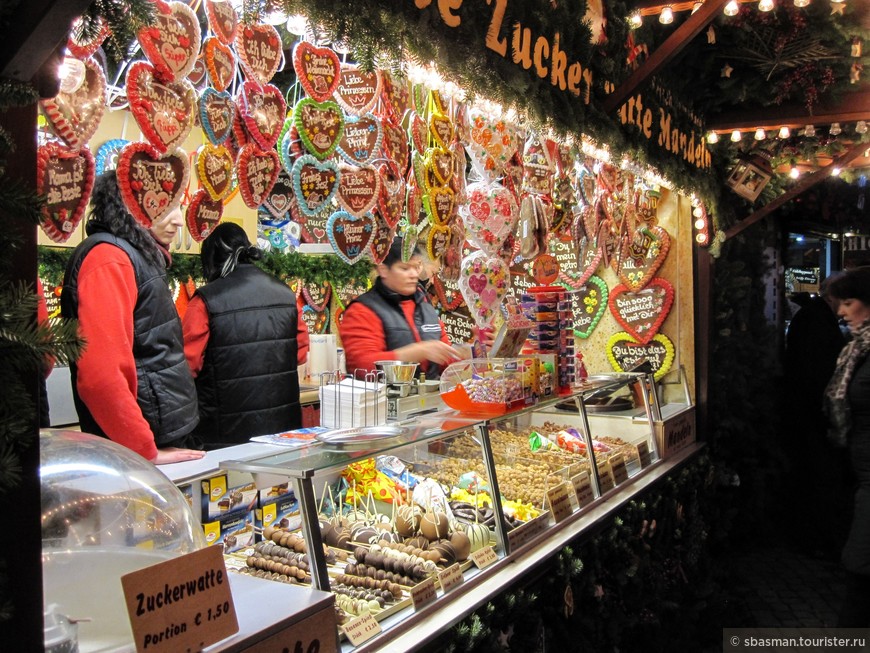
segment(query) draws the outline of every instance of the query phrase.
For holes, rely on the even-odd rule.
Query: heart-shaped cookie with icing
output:
[[[214,201],[221,200],[228,196],[232,189],[232,181],[234,161],[228,149],[223,145],[214,145],[209,143],[201,147],[198,151],[196,161],[196,168],[200,183]]]
[[[270,191],[266,196],[262,205],[275,219],[284,219],[287,215],[293,201],[293,190],[291,176],[281,167],[275,183]]]
[[[161,157],[161,152],[151,144],[142,142],[132,142],[123,148],[118,159],[117,176],[121,197],[127,209],[139,223],[148,228],[179,204],[187,186],[190,173],[188,155],[181,149]]]
[[[301,293],[306,303],[318,311],[323,311],[327,306],[330,300],[332,292],[332,287],[328,281],[317,283],[309,281],[301,281],[302,288]]]
[[[370,166],[342,168],[336,196],[339,203],[345,211],[355,216],[362,216],[371,210],[377,203],[380,191],[380,176],[375,168]]]
[[[265,24],[246,24],[240,26],[235,36],[235,48],[244,72],[248,78],[262,85],[267,84],[277,72],[283,55],[282,42],[279,34],[273,26]]]
[[[407,173],[410,160],[410,152],[407,135],[400,125],[390,122],[382,122],[383,132],[383,147],[384,155],[394,163],[398,172],[403,176]]]
[[[585,285],[580,289],[571,293],[574,324],[573,329],[574,335],[583,339],[589,338],[605,313],[608,303],[609,292],[605,281],[598,276],[592,275],[587,280]]]
[[[302,40],[294,46],[293,57],[293,63],[297,78],[308,97],[316,102],[326,102],[332,98],[339,85],[341,64],[338,55],[332,50],[328,48],[320,48]]]
[[[430,188],[424,198],[424,206],[431,222],[436,225],[446,225],[454,215],[456,206],[456,200],[454,191],[449,186],[436,186]]]
[[[451,238],[452,232],[450,226],[446,225],[431,225],[426,236],[427,253],[432,260],[441,260],[451,244]]]
[[[39,147],[37,153],[37,192],[46,198],[41,210],[42,215],[41,226],[48,237],[58,243],[66,242],[80,222],[88,203],[93,186],[95,165],[93,156],[87,146],[76,150],[64,147],[58,143],[48,143]]]
[[[424,159],[425,165],[434,177],[437,186],[444,185],[449,183],[453,177],[455,165],[455,158],[452,150],[438,147],[428,148]]]
[[[211,233],[221,220],[223,209],[223,201],[212,199],[206,189],[200,189],[194,193],[186,210],[185,219],[188,230],[195,242],[201,242]]]
[[[410,115],[409,128],[410,140],[416,152],[422,154],[427,149],[427,129],[426,124],[422,118],[418,113],[415,112]]]
[[[298,207],[301,212],[309,216],[316,215],[326,207],[338,191],[341,177],[341,173],[335,161],[321,161],[310,155],[304,155],[298,159],[292,167],[291,178],[294,192],[298,202]]]
[[[372,239],[370,246],[370,255],[375,264],[382,263],[389,251],[395,236],[396,230],[394,226],[390,226],[378,210],[373,213],[375,220],[375,234]]]
[[[339,155],[350,165],[359,166],[369,164],[380,154],[383,138],[383,128],[380,120],[374,114],[369,113],[359,117],[350,116],[345,119],[344,131],[337,148]]]
[[[310,333],[319,334],[326,333],[329,327],[330,313],[328,308],[324,308],[321,312],[317,310],[313,307],[307,304],[302,306],[302,312],[301,316],[306,325],[307,329]]]
[[[172,81],[180,81],[190,73],[199,54],[201,38],[199,22],[195,13],[188,5],[178,1],[165,2],[161,0],[154,0],[155,8],[155,23],[140,29],[136,34],[144,55],[153,65],[161,79]]]
[[[304,98],[296,104],[293,112],[294,122],[301,140],[307,150],[314,156],[322,160],[328,158],[336,149],[344,132],[345,120],[340,108],[334,101],[318,102],[310,98]]]
[[[381,70],[382,86],[381,98],[384,110],[384,118],[398,125],[402,122],[405,114],[410,109],[410,86],[407,78],[401,75]]]
[[[355,66],[347,65],[341,67],[338,85],[334,93],[334,98],[346,113],[357,116],[362,116],[371,111],[375,105],[380,95],[382,86],[382,80],[380,71],[375,69],[366,73]]]
[[[209,26],[218,39],[225,45],[229,45],[233,44],[238,28],[238,18],[232,3],[221,0],[205,0],[206,13]]]
[[[495,182],[476,182],[469,185],[466,192],[467,202],[458,209],[463,222],[468,240],[478,248],[492,255],[497,254],[508,235],[514,232],[519,214],[519,209],[511,193],[503,186]]]
[[[584,236],[576,246],[578,261],[577,271],[566,270],[560,271],[560,279],[570,287],[576,289],[581,288],[586,282],[598,269],[602,260],[602,248],[598,246],[591,240]]]
[[[453,138],[454,132],[454,125],[451,119],[445,115],[438,113],[433,113],[429,119],[429,132],[437,146],[444,149],[448,148]]]
[[[356,216],[342,210],[334,213],[329,217],[326,226],[327,236],[336,254],[347,263],[352,265],[362,258],[366,253],[374,236],[374,217],[370,214]]]
[[[496,256],[491,256],[481,251],[476,251],[463,259],[458,283],[459,289],[477,325],[482,328],[490,325],[499,311],[502,301],[510,286],[511,276],[508,267],[502,259]]]
[[[223,144],[231,134],[234,116],[236,110],[235,103],[229,93],[216,90],[212,88],[206,88],[201,95],[199,102],[199,109],[200,123],[203,131],[210,142],[215,145]]]
[[[667,256],[670,246],[670,235],[662,226],[649,226],[645,225],[637,228],[632,236],[623,239],[620,247],[617,273],[621,281],[626,285],[629,290],[636,291],[646,286],[655,275]]]
[[[241,148],[237,160],[237,173],[240,191],[244,202],[250,208],[256,208],[262,204],[265,198],[275,184],[280,170],[280,164],[277,153],[273,150],[262,150],[254,143],[249,143]]]
[[[97,18],[97,26],[93,38],[88,39],[80,34],[82,25],[82,17],[74,19],[67,42],[67,50],[71,56],[81,60],[85,60],[92,56],[100,47],[109,33],[109,28],[101,16]]]
[[[631,291],[623,284],[618,285],[610,294],[609,303],[610,310],[617,322],[636,340],[642,344],[648,343],[658,332],[668,315],[674,302],[674,288],[668,281],[662,278],[654,278],[641,290]]]
[[[396,226],[403,215],[405,208],[406,191],[404,179],[396,171],[390,163],[382,163],[377,169],[381,179],[381,189],[378,203],[379,213],[391,228]]]
[[[267,150],[274,147],[283,127],[286,114],[286,103],[280,90],[272,84],[261,85],[247,80],[243,85],[242,94],[243,105],[242,114],[247,130],[253,141],[259,145],[261,149]]]
[[[612,335],[608,341],[606,350],[608,360],[615,371],[622,372],[630,370],[642,359],[646,359],[651,365],[655,380],[659,380],[670,370],[675,357],[675,351],[672,341],[663,334],[656,334],[649,342],[642,344],[635,341],[628,333],[622,332]]]
[[[105,110],[106,82],[101,66],[89,58],[83,62],[85,69],[84,78],[78,88],[70,92],[65,92],[62,85],[61,90],[56,97],[40,100],[40,105],[51,130],[71,148],[76,150],[87,144],[96,131]]]
[[[235,74],[235,59],[231,49],[215,37],[208,37],[203,46],[203,53],[207,72],[213,87],[219,91],[225,91],[232,81]]]
[[[160,82],[155,76],[155,68],[149,64],[141,61],[132,64],[128,70],[126,80],[127,94],[131,112],[145,137],[161,154],[175,149],[182,144],[193,127],[195,118],[196,94],[191,84],[186,80],[175,82]]]

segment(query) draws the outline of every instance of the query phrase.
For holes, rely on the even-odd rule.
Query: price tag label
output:
[[[437,574],[442,588],[445,593],[464,582],[464,578],[462,574],[461,569],[458,563],[455,563]]]
[[[651,464],[651,457],[648,445],[646,441],[644,441],[636,445],[636,448],[640,466],[642,470],[643,469]]]
[[[498,557],[491,545],[488,545],[470,554],[471,561],[476,565],[478,569],[483,569],[497,561]]]
[[[137,652],[170,653],[186,650],[200,650],[238,632],[239,627],[221,547],[210,546],[195,552],[154,565],[122,576],[121,580]]]
[[[624,456],[621,454],[615,454],[610,458],[609,462],[615,483],[618,485],[628,480],[628,473]]]
[[[412,587],[410,592],[415,611],[420,609],[435,600],[437,596],[434,577],[430,576],[423,581]]]
[[[342,626],[343,630],[353,646],[357,646],[367,641],[381,632],[381,627],[375,618],[370,613],[354,619]]]
[[[609,464],[605,463],[602,463],[597,466],[599,477],[600,490],[602,494],[614,488],[615,484],[613,474]]]
[[[556,523],[560,522],[572,514],[573,510],[570,500],[567,484],[563,482],[556,486],[547,490],[547,500]]]
[[[588,472],[584,471],[576,475],[571,478],[572,484],[579,507],[582,508],[591,503],[594,499],[594,493],[591,482],[591,478]]]

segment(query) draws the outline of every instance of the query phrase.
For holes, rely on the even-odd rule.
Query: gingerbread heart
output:
[[[154,0],[156,10],[154,24],[143,27],[137,32],[137,37],[144,54],[153,65],[161,79],[178,82],[184,79],[192,69],[199,54],[201,35],[199,22],[194,10],[182,2],[172,1]]]
[[[631,370],[640,360],[645,359],[650,362],[656,381],[662,378],[670,369],[675,357],[675,352],[673,344],[669,338],[663,334],[657,334],[646,344],[637,343],[628,333],[622,332],[615,334],[609,338],[606,350],[608,360],[615,371],[620,372]]]
[[[380,214],[390,227],[395,227],[403,215],[405,208],[406,190],[404,180],[389,163],[382,163],[378,169],[381,180],[381,190],[378,205]]]
[[[345,120],[344,131],[337,148],[340,156],[351,165],[359,166],[369,164],[380,154],[383,138],[383,130],[380,120],[372,114],[368,114],[358,117],[349,116]]]
[[[290,175],[281,167],[278,176],[274,185],[263,201],[263,207],[276,219],[283,219],[288,214],[293,198],[293,185]]]
[[[429,189],[424,202],[429,217],[433,224],[438,225],[446,225],[453,216],[456,207],[455,194],[451,188],[446,186],[437,186]]]
[[[600,265],[602,258],[602,249],[589,239],[584,236],[577,245],[577,256],[578,260],[577,271],[573,271],[569,269],[563,269],[560,273],[560,279],[572,288],[578,289],[582,287],[586,282],[597,270]]]
[[[348,264],[353,264],[360,260],[366,253],[374,236],[374,217],[370,214],[356,216],[344,211],[337,211],[330,216],[326,225],[327,237],[337,255]]]
[[[201,147],[198,151],[196,161],[196,168],[200,183],[214,201],[218,201],[228,196],[232,189],[232,181],[234,160],[228,149],[223,145],[214,145],[209,143]]]
[[[202,242],[213,230],[219,223],[222,217],[223,201],[212,199],[206,189],[200,189],[194,193],[187,208],[185,218],[189,233],[196,242]]]
[[[86,145],[96,131],[105,110],[106,92],[106,81],[101,67],[94,60],[89,59],[78,63],[85,68],[84,78],[78,88],[67,92],[61,85],[61,90],[55,98],[40,100],[40,105],[52,131],[64,141],[72,150],[77,150]]]
[[[438,147],[445,149],[448,148],[453,138],[454,130],[453,122],[445,115],[439,113],[435,113],[430,116],[429,123],[429,132],[433,138]]]
[[[132,142],[123,148],[119,155],[117,175],[121,197],[127,209],[139,223],[148,228],[178,205],[187,187],[190,172],[187,154],[181,150],[162,156],[160,151],[151,144],[142,142]]]
[[[515,229],[520,211],[511,193],[503,186],[495,182],[477,182],[469,185],[466,192],[467,202],[459,208],[459,213],[466,230],[466,236],[470,242],[480,249],[494,256],[500,250],[505,240]]]
[[[334,94],[334,98],[346,113],[358,116],[362,116],[371,111],[375,105],[380,95],[382,86],[382,78],[379,70],[375,69],[366,73],[355,66],[346,65],[341,67],[339,75],[339,83]]]
[[[298,209],[306,215],[313,216],[323,210],[333,198],[338,190],[341,177],[341,173],[336,163],[332,161],[319,161],[311,155],[304,155],[298,159],[292,168],[291,175],[293,189],[298,202]]]
[[[299,223],[301,230],[302,241],[305,243],[318,244],[329,244],[326,229],[327,220],[331,214],[331,207],[328,207],[316,214],[311,216],[307,216],[298,210],[298,204],[295,200],[291,205],[291,213],[295,221]]]
[[[250,208],[254,209],[261,205],[276,182],[280,168],[280,164],[277,153],[273,150],[262,150],[254,143],[249,143],[240,149],[237,162],[237,172],[240,191],[245,204]]]
[[[414,226],[421,222],[426,222],[426,211],[423,207],[423,199],[421,191],[417,186],[415,181],[412,176],[406,184],[407,191],[406,196],[406,216],[409,225]]]
[[[401,75],[391,73],[387,71],[381,71],[382,83],[382,91],[381,96],[385,111],[388,115],[390,121],[397,124],[401,123],[405,114],[410,109],[410,87],[407,78]]]
[[[437,182],[437,185],[444,185],[449,183],[453,176],[455,165],[455,159],[454,154],[451,150],[438,147],[426,149],[425,164],[432,174]]]
[[[96,27],[92,33],[92,38],[86,38],[81,32],[83,19],[80,17],[74,20],[71,27],[66,47],[70,55],[80,60],[85,60],[92,56],[100,47],[108,35],[110,31],[107,25],[102,17],[98,15],[97,20]]]
[[[571,293],[573,318],[574,323],[573,327],[574,335],[583,339],[589,338],[603,316],[608,305],[608,288],[605,281],[598,276],[592,275],[587,280],[583,287]]]
[[[300,84],[310,99],[322,103],[326,102],[332,98],[340,82],[340,61],[338,55],[329,48],[319,48],[308,42],[301,41],[294,47],[293,56],[294,69]]]
[[[267,84],[272,78],[279,68],[283,54],[282,44],[280,36],[276,29],[271,25],[263,24],[247,24],[240,27],[235,36],[235,48],[246,76],[262,85]]]
[[[520,142],[516,128],[502,119],[493,119],[490,115],[477,110],[469,111],[470,134],[470,141],[465,144],[473,165],[481,177],[486,179],[490,178],[494,179],[502,176],[509,162],[517,152]]]
[[[283,128],[286,112],[286,103],[280,90],[272,84],[265,84],[261,85],[247,80],[243,85],[242,94],[242,114],[247,130],[253,141],[259,145],[261,149],[268,150],[274,147]]]
[[[459,289],[469,308],[472,317],[480,328],[490,325],[500,310],[501,303],[511,284],[511,277],[508,267],[502,259],[496,256],[490,256],[484,252],[477,251],[464,258],[461,265],[461,271],[458,283]]]
[[[295,125],[301,140],[307,150],[318,159],[323,160],[329,157],[336,149],[344,132],[345,120],[340,108],[334,101],[318,102],[309,98],[304,98],[296,104],[293,112]]]
[[[231,49],[215,37],[208,37],[204,43],[203,50],[206,68],[209,78],[214,88],[220,91],[225,91],[233,80],[235,73],[235,60]]]
[[[304,305],[302,311],[302,318],[306,325],[309,332],[316,334],[322,334],[328,331],[330,316],[328,307],[321,311],[318,311],[309,305]]]
[[[221,0],[205,0],[206,13],[209,26],[219,40],[226,45],[231,45],[235,38],[238,27],[238,18],[232,3]]]
[[[409,130],[411,141],[417,153],[423,153],[427,146],[426,124],[417,112],[411,114]]]
[[[617,322],[637,341],[642,344],[648,343],[659,330],[669,313],[674,301],[674,288],[668,281],[662,278],[654,278],[641,290],[632,292],[623,284],[618,285],[610,294],[609,307]]]
[[[126,80],[127,94],[131,111],[144,136],[161,154],[178,148],[184,141],[194,125],[196,101],[196,94],[191,84],[186,80],[162,83],[156,79],[154,67],[147,63],[139,61],[132,64],[128,70]]]
[[[432,260],[440,260],[448,249],[451,243],[451,228],[446,225],[431,225],[426,238],[427,248],[427,253]]]
[[[301,143],[299,138],[298,131],[293,124],[292,118],[288,118],[285,122],[285,129],[283,129],[277,147],[280,162],[285,171],[291,172],[294,165],[298,158],[303,155]],[[291,125],[290,130],[286,129],[287,123]]]
[[[661,226],[649,226],[645,225],[637,228],[631,238],[627,237],[623,239],[620,247],[617,273],[620,279],[630,290],[635,291],[645,287],[655,275],[667,256],[670,245],[670,234]]]
[[[547,141],[534,133],[526,142],[523,152],[523,175],[522,188],[524,192],[540,195],[551,195],[553,191],[553,179],[555,172],[555,167]]]
[[[370,245],[370,254],[373,261],[377,264],[382,263],[390,249],[396,233],[395,227],[390,225],[378,211],[373,214],[375,219],[375,233]]]
[[[95,157],[95,165],[96,163],[95,175],[99,176],[105,172],[117,169],[117,164],[118,156],[123,147],[130,142],[124,139],[111,139],[100,146],[97,151]]]
[[[383,139],[383,149],[386,157],[395,163],[397,171],[403,176],[407,173],[410,160],[410,153],[407,135],[399,124],[388,122],[382,124],[384,136]]]
[[[377,203],[380,192],[380,177],[376,169],[370,166],[354,168],[342,168],[338,186],[337,197],[339,203],[348,213],[359,217],[371,210]]]
[[[321,283],[307,282],[303,281],[301,293],[306,303],[318,311],[323,311],[327,306],[331,298],[332,288],[329,282],[325,281]]]
[[[451,231],[450,243],[447,249],[443,254],[441,260],[442,265],[439,276],[448,281],[455,282],[458,280],[461,269],[461,262],[464,255],[464,245],[466,242],[466,230],[461,220],[456,220],[450,225]]]
[[[447,311],[452,311],[459,307],[463,303],[464,299],[457,286],[449,281],[438,276],[434,277],[432,286],[437,304]]]
[[[210,142],[215,145],[219,145],[225,142],[230,135],[232,130],[234,115],[236,110],[235,103],[229,93],[216,90],[212,88],[206,88],[201,95],[199,103],[199,114],[201,127]]]
[[[42,216],[41,225],[43,230],[49,238],[58,243],[66,242],[80,222],[90,197],[93,186],[95,165],[93,156],[87,147],[74,150],[52,142],[39,147],[37,153],[37,193],[45,197],[45,202],[41,209]]]

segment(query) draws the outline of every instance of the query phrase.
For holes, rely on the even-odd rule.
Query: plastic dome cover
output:
[[[80,652],[132,650],[132,635],[120,581],[125,574],[204,547],[206,543],[200,526],[186,497],[158,468],[130,450],[107,439],[79,432],[46,430],[40,433],[40,459],[44,602],[72,620],[89,619],[78,623]]]

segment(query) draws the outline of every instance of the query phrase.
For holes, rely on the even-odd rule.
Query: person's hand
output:
[[[204,457],[206,452],[204,451],[171,447],[159,449],[155,458],[151,459],[151,462],[156,465],[175,463],[200,459]]]
[[[399,361],[422,363],[424,361],[430,361],[439,365],[443,365],[451,361],[461,359],[461,354],[455,348],[439,340],[432,340],[413,343],[399,348],[394,351]]]
[[[472,329],[472,338],[480,341],[488,350],[492,348],[495,340],[495,329],[491,326],[480,328],[475,325]]]

